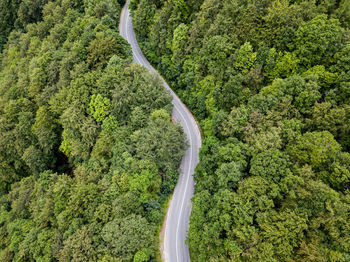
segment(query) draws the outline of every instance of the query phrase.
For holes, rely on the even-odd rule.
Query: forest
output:
[[[0,2],[0,114],[0,261],[101,261],[105,262],[122,261],[155,261],[159,244],[159,230],[164,218],[167,203],[176,183],[181,159],[187,146],[182,127],[172,121],[170,115],[172,111],[171,96],[157,77],[141,67],[132,63],[131,48],[118,32],[119,18],[124,0],[55,0],[7,0]]]
[[[194,114],[199,122],[204,136],[200,157],[195,176],[196,184],[187,242],[189,246],[192,261],[241,261],[278,262],[285,261],[350,262],[350,1],[344,0],[131,0],[133,23],[143,51],[176,91]]]

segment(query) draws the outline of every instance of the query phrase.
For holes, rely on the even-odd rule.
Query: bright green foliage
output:
[[[334,19],[330,19],[328,20],[326,15],[321,15],[316,17],[312,20],[301,25],[296,33],[296,37],[293,44],[297,55],[301,62],[305,67],[308,67],[316,65],[320,63],[324,63],[328,59],[333,56],[336,51],[340,48],[343,29],[341,28],[338,20]]]
[[[139,174],[133,175],[129,180],[129,182],[130,186],[129,185],[130,191],[131,191],[139,195],[140,202],[145,203],[152,199],[157,198],[157,195],[160,191],[161,183],[161,178],[159,174],[154,174],[150,171],[147,170],[143,171]]]
[[[0,257],[1,261],[131,261],[147,261],[155,259],[158,241],[157,230],[163,219],[164,202],[168,199],[176,184],[180,162],[185,148],[185,138],[182,128],[171,121],[172,104],[170,94],[164,89],[162,81],[139,66],[131,63],[131,48],[117,32],[122,0],[84,1],[67,1],[26,0],[22,1],[6,1],[0,3],[0,50],[14,23],[17,30],[11,32],[0,58]],[[4,30],[3,24],[8,24],[8,30]],[[9,9],[3,10],[4,3]]]
[[[118,125],[118,123],[115,117],[114,116],[110,116],[106,118],[105,118],[103,122],[101,127],[103,131],[110,132],[108,133],[113,133],[113,131],[117,129]]]
[[[290,146],[288,149],[289,154],[295,159],[302,164],[308,164],[312,166],[314,170],[319,172],[319,175],[322,180],[338,190],[343,190],[350,181],[349,164],[349,154],[341,152],[341,146],[336,142],[331,134],[327,131],[320,132],[306,133],[297,140],[296,144]]]
[[[135,255],[133,259],[133,262],[145,262],[149,261],[151,253],[149,249],[143,248],[143,249],[138,251]]]
[[[315,129],[320,130],[326,130],[333,134],[333,135],[342,146],[344,148],[348,149],[349,145],[349,128],[350,128],[348,124],[350,116],[349,111],[350,113],[350,106],[346,105],[338,107],[334,106],[329,102],[324,102],[322,103],[317,103],[313,106],[312,110],[312,114],[311,118],[307,123]]]
[[[272,80],[278,78],[285,78],[290,76],[296,73],[298,68],[299,60],[293,53],[286,52],[283,54],[280,52],[273,62],[275,65],[273,68],[267,71],[267,76]],[[269,57],[269,59],[273,59],[270,56]],[[270,63],[273,61],[269,61]],[[271,53],[268,54],[270,55]]]
[[[150,114],[150,118],[154,120],[158,119],[169,120],[170,116],[168,112],[167,111],[163,109],[159,109],[154,111]]]
[[[92,95],[90,103],[90,109],[92,117],[98,122],[103,122],[106,118],[109,115],[110,111],[111,104],[109,99],[105,97],[103,97],[99,94],[97,95]]]
[[[294,39],[295,33],[302,22],[306,19],[310,19],[317,15],[317,10],[312,2],[308,1],[290,0],[281,0],[279,1],[269,1],[271,3],[267,9],[267,14],[263,18],[264,27],[261,31],[262,36],[261,41],[267,45],[265,46],[275,46],[279,50],[284,51],[288,51],[288,46]],[[297,3],[299,4],[292,4]]]
[[[181,23],[174,31],[174,34],[171,46],[171,49],[173,53],[172,60],[173,63],[176,64],[183,62],[185,53],[185,49],[188,39],[188,33],[189,27],[185,24]]]
[[[297,140],[296,144],[290,145],[288,152],[291,156],[302,164],[308,164],[315,168],[319,168],[325,165],[327,165],[334,161],[337,155],[341,151],[341,146],[335,141],[333,136],[327,131],[321,132],[310,132],[306,133]]]
[[[199,53],[200,65],[199,63],[200,71],[204,77],[207,74],[218,75],[222,74],[226,67],[227,62],[229,57],[233,51],[233,47],[229,40],[228,36],[216,35],[218,36],[214,36],[204,43],[203,47]],[[251,54],[249,47],[249,43],[247,43],[245,48],[241,52],[238,57],[237,65],[243,69],[247,67],[249,68],[254,60],[254,54]]]
[[[278,213],[277,212],[265,213],[261,213],[257,218],[257,222],[261,230],[261,236],[265,239],[267,243],[271,243],[274,247],[273,251],[275,256],[283,259],[287,259],[293,255],[293,251],[298,245],[297,239],[303,238],[304,231],[308,227],[306,223],[307,221],[305,216],[296,213],[290,210],[286,210],[286,211]]]
[[[320,66],[314,66],[304,73],[305,76],[312,75],[316,75],[318,78],[319,84],[324,88],[328,88],[333,84],[335,83],[338,77],[338,74],[336,73],[332,73],[327,71],[323,65],[318,65]]]
[[[246,43],[242,45],[238,51],[237,57],[235,63],[234,62],[234,67],[244,73],[248,72],[249,70],[253,65],[256,60],[257,56],[257,52],[253,52],[253,48],[249,42],[246,42]]]
[[[311,87],[313,86],[309,85],[310,89],[308,90],[302,91],[295,99],[295,106],[299,109],[301,113],[307,113],[315,103],[316,102],[321,98],[321,94],[317,91],[318,87],[317,86]]]
[[[145,1],[133,7],[136,30],[144,52],[185,102],[198,119],[204,136],[195,178],[196,183],[188,236],[188,242],[192,261],[264,261],[268,262],[287,261],[346,261],[350,259],[349,175],[350,125],[349,112],[350,94],[349,1],[324,0],[320,1],[273,0],[202,0],[185,2],[191,14],[188,18],[175,1]],[[135,126],[145,125],[138,108],[134,113]],[[140,23],[137,14],[147,15],[147,30]]]

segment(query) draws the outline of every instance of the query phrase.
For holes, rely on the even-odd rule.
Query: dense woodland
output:
[[[192,261],[247,261],[272,262],[289,261],[350,262],[350,53],[350,0],[132,0],[133,22],[143,50],[194,113],[200,123],[204,137],[199,164],[195,173],[196,184],[188,240]]]
[[[138,262],[155,260],[159,244],[158,231],[164,217],[164,208],[177,180],[179,165],[186,146],[182,128],[171,121],[170,114],[172,110],[171,96],[164,88],[161,81],[141,67],[131,63],[131,47],[118,34],[119,15],[124,1],[108,0],[56,1],[24,0],[20,1],[1,1],[0,31],[3,48],[0,58],[0,261],[133,261]]]
[[[11,31],[15,28],[19,31],[23,31],[28,24],[36,22],[41,19],[42,15],[42,9],[44,5],[49,0],[2,0],[0,3],[0,51],[2,51],[3,45],[7,42],[7,38]]]

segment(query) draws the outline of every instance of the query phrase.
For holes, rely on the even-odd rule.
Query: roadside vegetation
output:
[[[341,262],[350,261],[350,41],[350,0],[319,0],[315,1],[273,0],[132,0],[131,4],[135,29],[143,50],[189,107],[199,121],[204,135],[199,164],[195,175],[196,183],[188,239],[192,261],[296,261]]]
[[[163,86],[161,81],[141,67],[132,63],[131,50],[126,41],[120,37],[118,32],[119,16],[124,1],[107,0],[91,1],[2,1],[1,5],[7,7],[16,4],[12,13],[6,16],[0,16],[1,44],[4,48],[0,58],[0,261],[146,261],[154,259],[159,245],[157,231],[164,218],[164,205],[176,184],[180,163],[185,147],[185,137],[181,127],[172,123],[170,115],[172,110],[171,97]],[[37,10],[32,19],[23,20],[20,15],[23,4],[29,9],[22,14],[29,15],[27,11]],[[2,28],[7,23],[15,27],[10,33]],[[15,21],[23,21],[19,28]],[[3,42],[5,34],[10,37]],[[7,11],[0,7],[1,12]]]

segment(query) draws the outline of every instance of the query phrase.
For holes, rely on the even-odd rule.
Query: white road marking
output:
[[[192,157],[193,153],[192,140],[191,130],[190,130],[187,122],[185,118],[182,113],[179,111],[175,105],[174,107],[185,121],[185,124],[189,134],[190,146],[191,152],[190,163],[188,168],[187,177],[184,194],[183,195],[180,211],[180,213],[178,217],[181,218],[183,210],[183,207],[187,190],[189,181],[190,174],[192,163]],[[176,232],[176,249],[177,261],[181,261],[179,260],[178,249],[178,236],[180,221],[180,219],[178,219],[177,227]]]
[[[190,161],[188,167],[186,181],[184,192],[181,203],[180,212],[178,216],[177,223],[175,239],[176,249],[176,258],[178,262],[182,262],[179,259],[179,250],[178,246],[179,232],[180,227],[181,217],[183,213],[184,205],[188,188],[189,180],[191,175],[192,161],[194,153],[192,134],[188,122],[185,117],[181,111],[181,108],[185,106],[166,82],[159,74],[149,63],[146,58],[142,54],[142,52],[138,47],[137,40],[133,43],[135,39],[130,36],[130,32],[134,29],[130,28],[132,24],[130,17],[130,12],[128,8],[129,1],[128,0],[124,10],[123,18],[126,14],[125,24],[120,28],[125,30],[126,39],[130,44],[132,48],[134,57],[137,63],[146,67],[150,71],[156,74],[163,82],[165,88],[169,90],[173,98],[173,102],[174,108],[178,113],[181,118],[185,125],[188,133],[188,137],[190,145],[189,151],[190,153]],[[165,233],[165,242],[168,229],[168,224],[166,224]],[[169,220],[173,212],[173,207],[169,211]],[[197,142],[200,140],[200,133],[197,127],[195,131],[199,135],[199,139]],[[165,256],[167,261],[168,252],[164,249]],[[192,120],[193,125],[198,126],[196,122]],[[141,54],[139,57],[138,52],[140,52]],[[186,175],[184,172],[183,175]],[[191,203],[188,204],[191,206]]]

